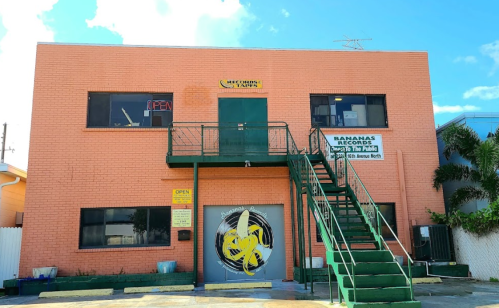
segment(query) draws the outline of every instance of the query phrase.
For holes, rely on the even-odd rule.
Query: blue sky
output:
[[[373,38],[363,43],[365,50],[428,50],[436,124],[442,124],[466,111],[499,112],[499,8],[499,1],[491,0],[460,1],[440,0],[376,0],[312,0],[308,1],[282,0],[36,0],[0,0],[0,122],[9,122],[7,145],[16,148],[16,153],[7,153],[7,161],[22,168],[26,167],[27,159],[36,41],[87,43],[210,46],[281,48],[343,49],[340,43],[332,42],[346,35],[352,38]]]

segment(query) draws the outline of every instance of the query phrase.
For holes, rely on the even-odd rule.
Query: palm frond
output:
[[[481,178],[480,173],[473,169],[469,166],[450,163],[450,164],[440,166],[435,170],[433,178],[433,187],[438,190],[443,183],[447,181],[464,181],[479,182]]]
[[[478,135],[474,130],[469,127],[453,123],[442,132],[442,140],[444,141],[445,145],[443,153],[448,160],[452,154],[456,152],[465,159],[470,161],[474,165],[476,165],[475,149],[482,143]]]
[[[466,186],[457,189],[451,196],[449,200],[452,208],[456,209],[472,200],[480,200],[485,199],[490,201],[488,193],[480,187],[474,186]]]
[[[499,144],[497,144],[492,140],[489,139],[479,145],[475,150],[475,155],[477,162],[478,169],[482,176],[483,177],[488,176],[497,172],[497,167],[499,160]]]
[[[498,146],[499,144],[499,126],[498,126],[495,131],[494,135],[493,140]]]
[[[484,176],[480,179],[481,187],[488,193],[489,197],[489,199],[493,201],[498,199],[499,195],[499,175],[495,172]]]

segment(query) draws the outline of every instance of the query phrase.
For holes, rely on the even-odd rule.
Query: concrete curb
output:
[[[265,288],[272,288],[272,283],[270,282],[254,282],[250,283],[236,283],[214,284],[205,284],[205,290],[220,290],[239,289],[244,289]]]
[[[162,286],[140,287],[129,287],[124,289],[124,293],[126,294],[145,293],[149,293],[170,292],[174,292],[193,291],[194,289],[194,285],[174,285],[170,286]]]
[[[422,278],[413,278],[412,281],[413,284],[427,284],[442,283],[442,282],[441,278],[437,277],[424,277]]]
[[[93,289],[91,290],[84,290],[62,291],[42,292],[39,294],[39,298],[53,298],[74,297],[98,296],[106,296],[113,295],[114,292],[113,289]]]

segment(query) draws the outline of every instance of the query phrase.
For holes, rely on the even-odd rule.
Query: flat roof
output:
[[[467,118],[498,118],[499,121],[499,112],[467,112],[469,113],[464,113],[451,120],[440,126],[436,129],[437,134],[450,125],[454,123],[457,123]]]
[[[356,52],[371,52],[404,53],[428,53],[427,51],[417,50],[364,50],[342,49],[325,49],[291,48],[273,48],[251,47],[227,47],[205,46],[187,46],[165,45],[144,45],[122,44],[103,44],[81,43],[48,42],[38,42],[37,45],[51,45],[74,46],[93,46],[116,47],[129,47],[152,48],[161,48],[184,49],[211,49],[234,50],[264,50],[287,51],[313,51]]]
[[[27,178],[27,173],[26,171],[8,164],[4,163],[0,163],[0,173],[5,173],[10,176],[15,177],[19,177],[23,180],[25,181]]]

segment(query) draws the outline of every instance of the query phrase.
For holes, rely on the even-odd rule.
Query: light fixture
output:
[[[335,101],[342,101],[342,98],[340,97],[335,97]]]

